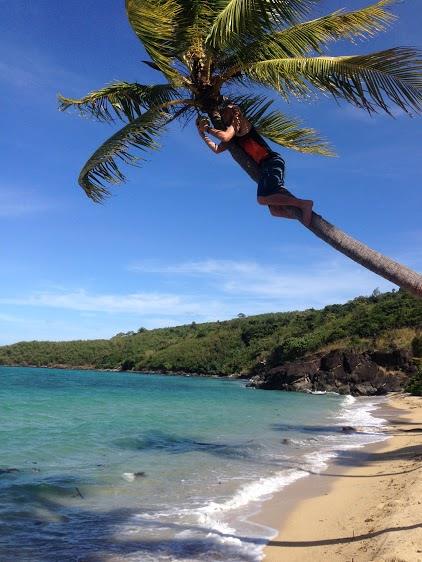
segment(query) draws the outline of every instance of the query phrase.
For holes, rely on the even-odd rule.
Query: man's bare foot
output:
[[[310,226],[312,219],[313,200],[301,200],[301,205],[300,205],[302,212],[302,221],[305,226]]]
[[[280,206],[270,205],[268,207],[270,212],[272,216],[281,217],[279,218],[295,219],[296,217],[293,212],[291,212],[288,208]]]

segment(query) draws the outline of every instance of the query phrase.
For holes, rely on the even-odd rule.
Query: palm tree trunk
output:
[[[336,249],[363,266],[416,296],[422,299],[422,276],[416,272],[399,263],[394,261],[353,238],[324,219],[319,215],[313,212],[311,224],[308,228],[317,236]],[[240,147],[233,143],[229,150],[234,159],[256,183],[259,179],[259,168]],[[301,214],[298,209],[292,207],[288,208],[300,219]]]

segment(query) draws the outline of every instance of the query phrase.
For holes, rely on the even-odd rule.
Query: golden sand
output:
[[[320,495],[302,500],[279,526],[279,534],[265,549],[265,562],[365,562],[369,561],[384,562],[422,562],[422,398],[399,394],[389,397],[389,405],[400,410],[394,412],[388,431],[391,437],[380,445],[372,449],[358,466],[352,466],[331,479],[332,485],[316,493]]]

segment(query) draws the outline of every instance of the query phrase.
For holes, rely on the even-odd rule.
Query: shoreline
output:
[[[40,365],[10,364],[0,364],[0,367],[9,368],[24,368],[37,369],[58,370],[81,371],[93,372],[118,373],[149,375],[178,376],[188,377],[209,378],[237,380],[248,380],[248,378],[240,374],[234,374],[224,375],[200,373],[196,372],[178,371],[152,370],[145,371],[131,370],[124,370],[116,368],[99,368],[84,366],[71,366],[63,364],[38,366]]]
[[[278,530],[278,534],[265,546],[263,561],[268,562],[299,562],[354,561],[422,562],[422,525],[421,521],[422,499],[422,400],[418,397],[401,394],[389,395],[376,414],[388,422],[384,427],[386,440],[359,448],[344,451],[329,463],[327,470],[300,480],[278,493],[263,506],[262,511],[252,518],[254,522]]]

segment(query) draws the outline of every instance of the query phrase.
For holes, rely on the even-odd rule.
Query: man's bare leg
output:
[[[271,195],[258,197],[258,203],[262,205],[275,206],[289,206],[299,208],[302,212],[302,221],[307,227],[311,224],[312,216],[313,200],[305,200],[277,193]],[[281,215],[275,215],[278,216],[283,216]]]

